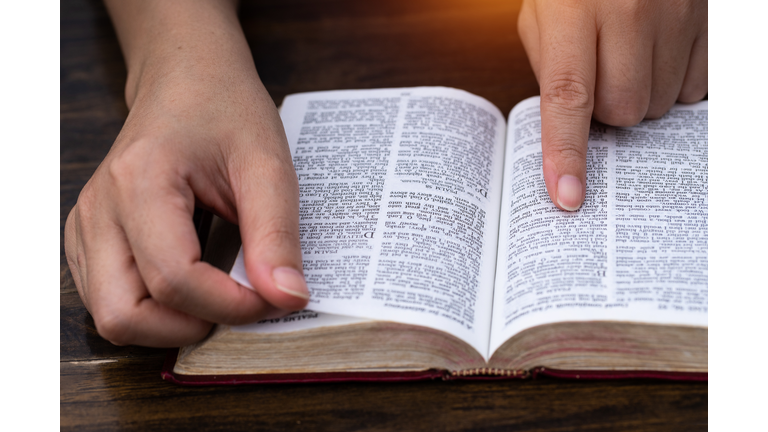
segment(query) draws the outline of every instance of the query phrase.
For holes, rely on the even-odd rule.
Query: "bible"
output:
[[[163,378],[185,384],[378,380],[526,378],[540,374],[577,378],[643,377],[706,380],[708,359],[708,159],[708,102],[674,106],[664,117],[623,129],[592,123],[588,144],[586,198],[579,211],[565,212],[552,205],[543,180],[539,97],[529,98],[517,104],[506,119],[491,102],[461,90],[439,87],[331,91],[294,94],[285,98],[280,110],[300,187],[300,234],[305,275],[311,296],[307,310],[245,326],[216,326],[203,341],[174,351],[164,367]],[[234,247],[230,275],[240,283],[249,286],[241,252]]]

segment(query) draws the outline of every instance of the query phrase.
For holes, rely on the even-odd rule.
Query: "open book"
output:
[[[548,198],[541,169],[539,98],[525,99],[512,110],[507,121],[493,103],[461,90],[437,87],[414,88],[317,92],[289,95],[280,110],[300,184],[300,228],[305,274],[312,297],[307,310],[281,318],[239,327],[217,326],[204,341],[181,349],[169,377],[179,381],[196,376],[268,375],[286,377],[330,373],[335,379],[398,376],[422,377],[480,375],[525,376],[535,368],[575,371],[655,371],[663,373],[707,373],[708,340],[707,224],[708,176],[708,102],[676,106],[662,118],[629,128],[613,128],[594,123],[590,133],[586,200],[578,212],[559,211]],[[230,275],[247,286],[241,250]]]

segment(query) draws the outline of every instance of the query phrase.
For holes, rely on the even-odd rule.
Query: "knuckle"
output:
[[[130,149],[128,149],[120,155],[110,160],[106,167],[106,173],[113,184],[119,186],[129,181],[136,176],[136,165],[134,162],[134,158]]]
[[[550,143],[547,150],[550,156],[554,156],[560,160],[586,160],[586,142],[582,145],[575,144],[584,139],[574,136],[570,137],[563,137],[560,139]]]
[[[104,311],[94,314],[94,321],[98,334],[103,338],[116,345],[127,345],[133,343],[133,330],[132,317],[129,311],[122,308],[111,308],[110,310]]]
[[[264,227],[260,235],[262,241],[272,245],[295,244],[299,243],[298,225],[297,221],[287,217],[273,217]]]
[[[591,111],[593,106],[593,95],[584,79],[577,75],[572,73],[565,73],[557,76],[541,88],[541,100],[551,106],[560,107],[568,110],[587,111]]]
[[[163,268],[155,270],[146,282],[149,291],[154,299],[160,303],[169,306],[178,305],[183,299],[184,290],[182,290],[179,282],[181,278],[179,272]]]
[[[160,166],[169,167],[173,164],[163,163],[168,161],[167,152],[162,151],[162,147],[156,140],[146,139],[139,139],[124,148],[107,162],[105,168],[106,174],[112,184],[120,188],[128,188],[136,185],[136,180],[147,176],[150,172],[157,171],[156,167]]]

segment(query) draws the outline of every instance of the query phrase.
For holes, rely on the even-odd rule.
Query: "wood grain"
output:
[[[703,429],[706,421],[707,384],[691,384],[635,381],[567,382],[552,380],[492,382],[432,382],[389,384],[332,384],[186,388],[166,384],[158,378],[162,358],[123,358],[112,362],[62,362],[61,367],[62,428],[79,430],[116,428],[130,430],[151,427],[185,430],[211,429],[232,430],[250,429],[267,430],[303,429],[354,430],[397,430],[420,429],[443,430],[485,430],[518,428],[522,430],[686,430]]]
[[[409,429],[444,430],[705,430],[707,419],[707,384],[646,381],[581,382],[546,379],[523,382],[434,382],[391,384],[335,384],[188,388],[165,383],[159,376],[165,351],[138,347],[116,347],[97,336],[92,319],[80,301],[66,263],[63,246],[63,225],[80,191],[111,146],[127,115],[123,94],[125,69],[116,37],[101,2],[93,0],[69,0],[61,3],[61,192],[60,417],[62,430],[398,430]],[[539,92],[515,28],[519,1],[483,0],[394,0],[383,2],[340,0],[267,0],[242,3],[241,20],[262,79],[276,103],[289,93],[329,89],[441,85],[461,88],[487,98],[506,113],[519,101]]]

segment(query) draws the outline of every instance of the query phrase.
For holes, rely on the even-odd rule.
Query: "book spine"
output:
[[[529,371],[525,370],[517,370],[494,368],[476,368],[474,369],[470,369],[451,371],[450,376],[445,379],[453,379],[465,377],[512,377],[524,379],[530,375]]]

